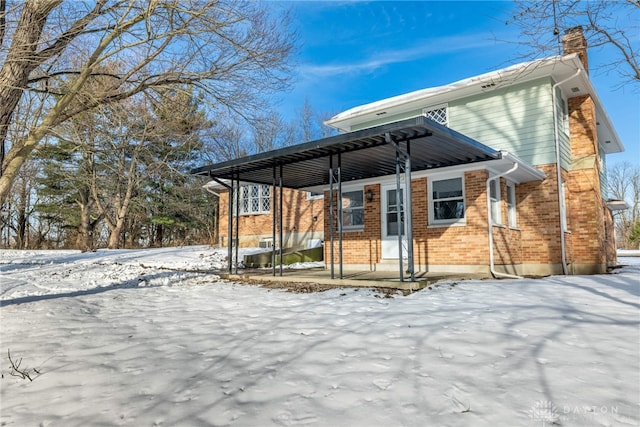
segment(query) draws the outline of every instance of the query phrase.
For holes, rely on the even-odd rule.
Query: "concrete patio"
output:
[[[364,287],[397,289],[405,291],[418,290],[441,281],[455,281],[477,279],[487,279],[491,277],[486,274],[416,272],[415,281],[411,282],[409,276],[405,275],[404,281],[399,281],[398,272],[390,271],[379,271],[343,270],[343,278],[340,280],[338,269],[335,270],[334,279],[331,279],[331,273],[329,269],[321,268],[311,269],[284,269],[280,277],[278,269],[274,277],[271,269],[249,269],[239,270],[238,274],[221,274],[222,278],[228,280],[263,282],[298,283],[312,283],[338,287]]]

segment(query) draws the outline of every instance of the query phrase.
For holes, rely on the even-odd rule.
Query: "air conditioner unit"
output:
[[[259,247],[262,248],[272,248],[273,246],[273,240],[271,239],[264,239],[259,242]]]

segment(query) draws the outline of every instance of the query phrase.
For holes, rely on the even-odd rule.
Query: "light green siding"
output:
[[[598,151],[599,171],[601,188],[601,194],[603,199],[607,200],[611,197],[609,189],[609,185],[607,173],[607,168],[606,157],[604,154],[604,148],[600,146]]]
[[[560,102],[556,102],[556,108],[553,108],[552,87],[554,83],[549,77],[500,89],[491,90],[485,93],[448,102],[448,113],[449,127],[486,145],[495,149],[508,151],[523,160],[533,165],[538,165],[555,163],[554,119],[554,110],[560,120],[563,115]],[[354,125],[350,128],[353,131],[394,122],[422,115],[422,108],[388,116],[382,116],[378,119]],[[562,166],[568,169],[570,162],[570,149],[569,136],[564,132],[561,120],[558,128],[561,150]]]
[[[505,150],[534,165],[555,163],[554,127],[553,116],[554,110],[551,92],[552,82],[549,78],[501,89],[497,89],[484,94],[449,102],[449,124],[451,128],[495,149]]]
[[[568,113],[566,101],[563,100],[560,88],[556,88],[556,115],[558,130],[558,135],[560,146],[561,165],[565,170],[569,169],[571,162],[570,138],[568,134],[569,129],[568,118]]]

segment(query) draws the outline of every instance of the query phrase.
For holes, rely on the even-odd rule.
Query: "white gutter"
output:
[[[568,269],[566,261],[566,244],[565,240],[566,218],[566,210],[563,202],[564,198],[564,193],[562,185],[560,148],[558,122],[556,96],[556,88],[560,85],[576,77],[581,73],[581,69],[579,67],[574,74],[559,82],[555,83],[552,87],[552,101],[554,129],[554,135],[556,162],[558,200],[560,219],[560,232],[561,254],[563,274],[568,275]]]
[[[522,279],[522,276],[512,275],[495,271],[493,242],[493,224],[491,214],[492,214],[490,192],[490,185],[491,181],[497,180],[517,170],[519,166],[517,162],[514,162],[512,167],[508,170],[499,174],[488,178],[486,182],[487,211],[488,215],[488,240],[489,244],[490,266],[490,271],[494,277],[504,277],[509,278]]]
[[[214,190],[206,184],[203,187],[206,191],[218,198],[220,197],[220,194]]]

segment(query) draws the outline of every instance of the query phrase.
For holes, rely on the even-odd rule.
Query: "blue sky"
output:
[[[291,8],[294,28],[298,32],[300,48],[296,60],[296,81],[291,91],[282,95],[279,110],[284,117],[291,118],[301,107],[306,97],[315,110],[332,115],[358,105],[416,90],[441,85],[522,62],[517,44],[504,41],[518,40],[518,28],[504,23],[512,16],[513,2],[449,1],[341,2],[337,1],[305,2],[279,2],[275,5]],[[598,65],[610,63],[610,52],[602,49],[590,49],[589,54],[592,81],[626,149],[625,153],[608,156],[609,166],[626,160],[640,165],[640,88],[620,87],[620,78],[613,73],[607,74],[597,72]]]

